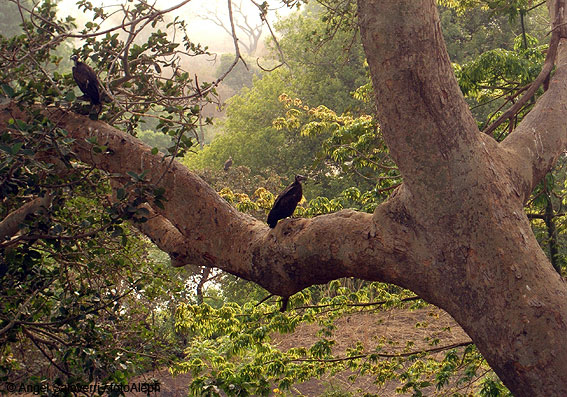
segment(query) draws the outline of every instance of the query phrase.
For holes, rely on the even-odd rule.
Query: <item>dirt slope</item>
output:
[[[366,312],[348,315],[336,321],[337,328],[334,333],[335,346],[333,352],[335,356],[343,356],[347,349],[354,346],[358,340],[367,349],[372,349],[382,337],[396,342],[387,353],[394,353],[402,351],[407,341],[411,340],[415,342],[415,350],[428,347],[424,337],[436,337],[441,340],[440,345],[448,345],[468,341],[468,337],[447,313],[435,308],[425,308],[412,311],[405,309],[396,309],[371,313]],[[345,371],[335,375],[313,380],[294,386],[291,395],[313,397],[333,392],[338,396],[348,392],[358,395],[373,393],[385,397],[404,396],[396,393],[396,387],[401,385],[397,382],[392,382],[379,389],[373,382],[373,378],[368,376],[357,376],[354,382],[348,380],[353,372]],[[135,380],[141,382],[155,378],[161,381],[159,397],[186,397],[190,378],[188,374],[173,377],[165,370],[145,374]],[[319,328],[316,324],[302,324],[294,333],[276,337],[274,343],[282,350],[301,346],[308,347],[318,340],[316,334]]]

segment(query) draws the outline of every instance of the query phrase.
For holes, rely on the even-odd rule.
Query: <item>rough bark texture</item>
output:
[[[548,91],[516,131],[501,145],[479,132],[456,84],[442,38],[434,0],[359,1],[360,26],[378,103],[378,115],[390,149],[404,176],[407,194],[405,204],[414,229],[423,231],[419,238],[427,249],[413,254],[419,258],[416,273],[422,273],[422,278],[405,285],[431,302],[447,310],[463,327],[475,342],[489,363],[516,396],[567,395],[567,345],[565,341],[567,314],[566,286],[538,246],[522,209],[523,204],[533,188],[565,149],[567,141],[565,102],[567,78],[565,40],[561,40],[556,64],[557,71]]]
[[[511,136],[500,144],[478,130],[457,85],[443,41],[434,0],[360,0],[359,21],[377,99],[378,114],[384,136],[405,180],[404,185],[371,215],[347,210],[310,219],[284,219],[271,231],[267,225],[235,210],[197,177],[175,161],[171,166],[134,138],[106,125],[60,109],[46,109],[46,114],[76,138],[75,151],[80,159],[112,173],[149,171],[149,177],[166,188],[165,209],[152,208],[157,216],[143,227],[144,232],[180,263],[213,266],[258,283],[273,293],[288,296],[308,286],[347,276],[393,283],[403,286],[450,313],[472,338],[495,371],[516,396],[567,396],[567,287],[539,248],[523,210],[523,202],[567,146],[567,52],[565,40],[560,41],[554,77],[548,91]],[[14,103],[0,108],[0,123],[4,128],[9,117],[26,117]],[[84,138],[95,135],[111,154],[95,154]]]

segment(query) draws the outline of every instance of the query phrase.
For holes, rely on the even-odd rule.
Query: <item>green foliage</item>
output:
[[[256,64],[256,60],[252,58],[243,57],[246,63],[245,65],[242,61],[237,63],[233,70],[230,73],[223,81],[223,84],[227,86],[235,93],[237,93],[245,87],[250,88],[252,85],[254,77],[259,75],[259,69]],[[216,72],[216,78],[220,77],[229,67],[234,61],[234,55],[228,54],[222,54],[220,58],[220,62]]]
[[[456,9],[462,14],[469,11],[472,8],[481,8],[486,10],[490,10],[495,13],[508,16],[511,20],[517,18],[521,13],[534,8],[534,0],[437,0],[438,4]]]
[[[41,114],[36,104],[52,107],[66,105],[76,98],[66,38],[76,26],[72,18],[58,19],[54,2],[44,1],[35,6],[33,23],[24,7],[21,12],[25,20],[20,33],[0,37],[0,85],[2,95],[17,103],[22,115],[14,117],[0,134],[0,220],[15,219],[14,228],[3,223],[0,246],[0,380],[28,379],[39,384],[46,381],[55,384],[104,382],[125,383],[130,377],[155,365],[166,365],[182,352],[183,343],[174,332],[172,315],[176,302],[194,299],[185,288],[190,271],[172,269],[167,258],[160,257],[146,239],[133,230],[132,224],[147,221],[148,211],[140,205],[151,200],[158,206],[163,205],[164,190],[147,182],[145,172],[113,175],[122,182],[111,202],[107,175],[77,161],[71,147],[73,141],[65,130],[54,124]],[[180,43],[171,43],[166,34],[184,26],[177,20],[159,29],[159,18],[152,23],[157,28],[143,40],[128,44],[116,33],[100,34],[99,25],[108,17],[103,9],[82,1],[79,8],[93,11],[97,16],[81,31],[89,36],[77,53],[96,69],[113,102],[105,107],[101,119],[132,132],[146,116],[158,119],[157,128],[175,137],[175,155],[192,146],[190,134],[198,123],[200,108],[189,100],[172,99],[167,96],[190,92],[194,87],[175,61],[165,61],[181,44],[184,52],[196,54],[204,50],[185,39]],[[145,20],[158,17],[150,6],[139,3],[123,17]],[[104,142],[88,139],[84,146],[99,155],[109,152]],[[160,70],[173,67],[176,77],[171,80],[161,79]],[[199,96],[203,101],[206,92],[215,93],[202,83]],[[127,59],[131,76],[118,67]],[[42,200],[41,209],[30,211],[26,208]],[[117,62],[117,50],[129,55]]]
[[[306,186],[306,196],[311,197],[321,196],[332,197],[353,182],[329,177],[327,165],[321,162],[319,149],[325,136],[320,134],[302,135],[293,130],[274,128],[273,119],[285,116],[286,109],[278,99],[283,92],[292,97],[300,97],[308,107],[323,104],[333,109],[359,111],[370,108],[372,104],[354,99],[350,94],[368,81],[362,47],[353,32],[339,31],[332,38],[322,42],[315,38],[324,35],[326,25],[321,21],[322,13],[320,9],[311,7],[307,11],[295,14],[276,25],[283,36],[279,43],[286,56],[286,66],[254,79],[251,89],[244,88],[239,94],[228,101],[227,118],[220,126],[223,131],[201,152],[194,156],[189,155],[185,162],[192,169],[220,168],[228,157],[232,156],[234,164],[249,167],[253,175],[275,173],[290,179],[297,173],[309,175],[317,183]],[[346,49],[344,42],[353,43]]]
[[[244,88],[240,94],[230,99],[227,111],[227,119],[221,126],[226,132],[216,136],[212,143],[206,146],[203,151],[194,156],[188,155],[184,161],[192,169],[202,169],[207,167],[220,169],[228,157],[232,156],[235,165],[243,165],[249,167],[255,175],[268,168],[277,169],[279,174],[283,174],[291,167],[286,167],[280,151],[288,149],[284,146],[285,136],[278,134],[271,125],[272,115],[283,113],[283,108],[276,98],[280,95],[279,77],[280,72],[276,72],[254,81],[256,89],[252,90]],[[283,170],[279,170],[279,166],[283,167]]]
[[[501,383],[501,382],[492,378],[487,378],[482,382],[482,386],[479,395],[482,397],[512,397],[512,395]]]
[[[172,310],[175,300],[184,297],[183,279],[176,280],[175,272],[170,268],[168,261],[160,262],[150,259],[148,243],[119,220],[113,209],[101,206],[99,194],[108,194],[108,190],[98,174],[93,172],[86,181],[101,186],[97,192],[82,191],[82,195],[59,194],[49,209],[28,218],[20,226],[19,237],[2,244],[0,255],[3,259],[0,287],[1,294],[0,323],[4,333],[0,336],[2,346],[0,356],[11,358],[0,363],[0,377],[6,381],[24,375],[26,379],[36,375],[37,381],[89,383],[95,381],[122,383],[142,369],[159,362],[166,365],[180,352],[179,347],[171,343],[176,337],[166,312]],[[48,379],[46,368],[52,365],[59,370]],[[29,346],[30,341],[36,346],[37,351]],[[123,334],[124,338],[113,338],[117,334]],[[23,356],[19,353],[23,347],[26,352]]]
[[[291,297],[289,311],[280,314],[277,304],[259,304],[253,300],[241,305],[229,303],[217,308],[206,305],[181,305],[176,314],[176,330],[190,338],[185,360],[172,368],[174,373],[192,373],[191,395],[199,396],[204,390],[218,396],[222,392],[229,396],[244,395],[268,395],[272,391],[279,395],[288,391],[291,385],[316,377],[348,370],[356,370],[357,376],[374,376],[378,387],[390,382],[399,382],[398,392],[416,395],[430,395],[425,391],[433,388],[446,394],[465,388],[478,390],[488,384],[484,377],[487,367],[479,353],[472,345],[447,350],[439,356],[432,354],[442,343],[439,339],[429,338],[419,343],[427,347],[417,348],[413,342],[399,348],[394,341],[384,338],[371,348],[366,348],[361,344],[354,344],[342,354],[337,354],[334,347],[335,319],[363,313],[364,311],[391,308],[410,308],[413,304],[406,303],[414,297],[408,292],[377,283],[367,283],[355,291],[345,287],[349,280],[337,281],[329,285],[324,296],[315,299],[312,288]],[[282,349],[276,348],[284,338],[305,323],[313,323],[318,329],[317,338],[308,343]],[[329,395],[345,395],[338,390],[328,390]],[[494,386],[503,390],[501,384],[491,378]]]
[[[522,87],[531,82],[540,69],[545,52],[545,45],[541,45],[549,40],[548,30],[549,26],[545,8],[539,4],[527,4],[523,2],[506,2],[500,7],[488,7],[487,2],[481,1],[453,1],[440,3],[453,7],[439,7],[443,32],[451,60],[456,63],[455,68],[460,78],[461,87],[466,95],[474,115],[482,129],[488,125],[492,119],[499,116],[502,108],[515,99],[517,94]],[[505,123],[494,136],[501,140],[506,133]],[[521,13],[521,18],[511,18],[511,13]]]
[[[352,10],[353,2],[332,2],[334,6],[327,9],[311,3],[303,12],[294,14],[278,23],[276,27],[282,36],[279,44],[286,57],[286,62],[289,66],[293,80],[287,80],[287,84],[296,89],[284,89],[278,95],[284,93],[302,98],[303,102],[309,106],[323,105],[340,113],[349,110],[355,112],[361,111],[370,112],[372,108],[365,106],[353,99],[351,93],[369,81],[365,66],[365,55],[357,33],[351,29],[333,29],[329,32],[329,26],[327,22],[334,18],[325,12],[331,8],[339,14],[344,9]]]
[[[338,115],[333,111],[321,105],[315,108],[310,108],[302,103],[301,99],[293,99],[284,94],[280,98],[287,110],[286,117],[281,117],[274,120],[274,126],[279,129],[285,129],[295,131],[301,136],[323,136],[327,138],[321,142],[322,150],[320,155],[324,155],[327,162],[327,170],[333,170],[335,178],[348,177],[352,180],[357,177],[361,177],[366,181],[375,182],[374,193],[384,193],[383,198],[387,197],[386,193],[399,185],[401,179],[394,163],[389,157],[387,148],[380,133],[379,128],[372,116],[364,115],[355,118],[350,113]],[[344,198],[357,200],[369,198],[354,193],[353,188],[348,188],[340,195]],[[363,188],[366,184],[359,184],[358,188]]]
[[[443,33],[451,61],[461,64],[472,61],[485,52],[498,48],[512,50],[515,38],[522,35],[521,24],[509,20],[506,16],[496,15],[489,11],[478,8],[467,10],[466,17],[457,13],[452,9],[440,7],[439,11]],[[547,27],[540,22],[546,18],[534,9],[525,20],[526,33],[536,37],[542,42],[546,37]]]
[[[540,72],[545,57],[546,45],[539,45],[539,41],[534,37],[527,34],[515,38],[513,48],[509,50],[499,48],[487,51],[473,60],[462,65],[455,65],[456,74],[462,91],[469,103],[473,105],[473,111],[477,119],[480,128],[484,129],[495,119],[502,114],[507,104],[512,105]],[[535,102],[533,98],[513,117],[501,125],[493,133],[496,140],[501,140],[507,136],[521,119],[531,108]],[[544,91],[540,89],[535,96],[539,96]]]
[[[483,102],[504,94],[510,94],[534,80],[539,73],[544,60],[546,47],[540,46],[534,37],[528,36],[529,49],[523,49],[520,36],[516,39],[513,51],[495,49],[484,53],[474,60],[463,65],[457,69],[457,75],[461,89],[465,96],[473,97],[479,102]]]

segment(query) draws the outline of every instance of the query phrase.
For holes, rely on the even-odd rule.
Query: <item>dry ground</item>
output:
[[[391,339],[398,342],[398,348],[394,345],[389,352],[394,353],[402,350],[405,346],[406,341],[411,340],[416,343],[415,349],[427,348],[425,337],[438,337],[441,341],[440,345],[448,345],[468,341],[468,337],[449,315],[440,309],[430,307],[411,311],[400,309],[370,313],[366,312],[347,315],[335,322],[337,327],[334,333],[335,346],[333,352],[335,356],[343,356],[347,349],[354,346],[357,341],[361,342],[365,348],[370,350],[383,338]],[[331,377],[311,380],[293,387],[292,392],[294,396],[302,396],[313,397],[320,396],[326,392],[335,391],[350,392],[354,395],[360,395],[357,390],[386,397],[401,396],[394,391],[400,384],[396,382],[392,382],[379,389],[373,382],[373,378],[368,376],[358,376],[354,382],[348,379],[352,372],[344,371]],[[186,374],[173,377],[165,370],[148,373],[135,381],[140,381],[144,379],[158,378],[161,383],[160,397],[186,397],[190,376]],[[308,347],[318,340],[316,334],[319,328],[316,324],[302,324],[294,333],[276,337],[274,343],[282,350],[302,346]],[[416,328],[417,322],[423,325]]]

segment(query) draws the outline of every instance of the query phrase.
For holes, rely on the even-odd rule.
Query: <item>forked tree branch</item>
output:
[[[556,71],[550,82],[549,89],[539,98],[534,107],[524,118],[515,130],[499,145],[511,155],[510,169],[513,174],[514,182],[524,202],[528,199],[530,194],[542,178],[550,171],[557,160],[564,153],[567,147],[567,39],[560,39],[556,61]]]
[[[505,121],[516,115],[522,108],[534,95],[539,88],[549,77],[555,64],[557,50],[561,36],[562,12],[556,12],[555,20],[553,24],[551,40],[542,69],[536,78],[531,84],[528,89],[520,99],[489,126],[483,131],[486,135],[491,135],[493,131]],[[562,0],[557,2],[557,8],[562,9],[563,7],[561,4]]]

